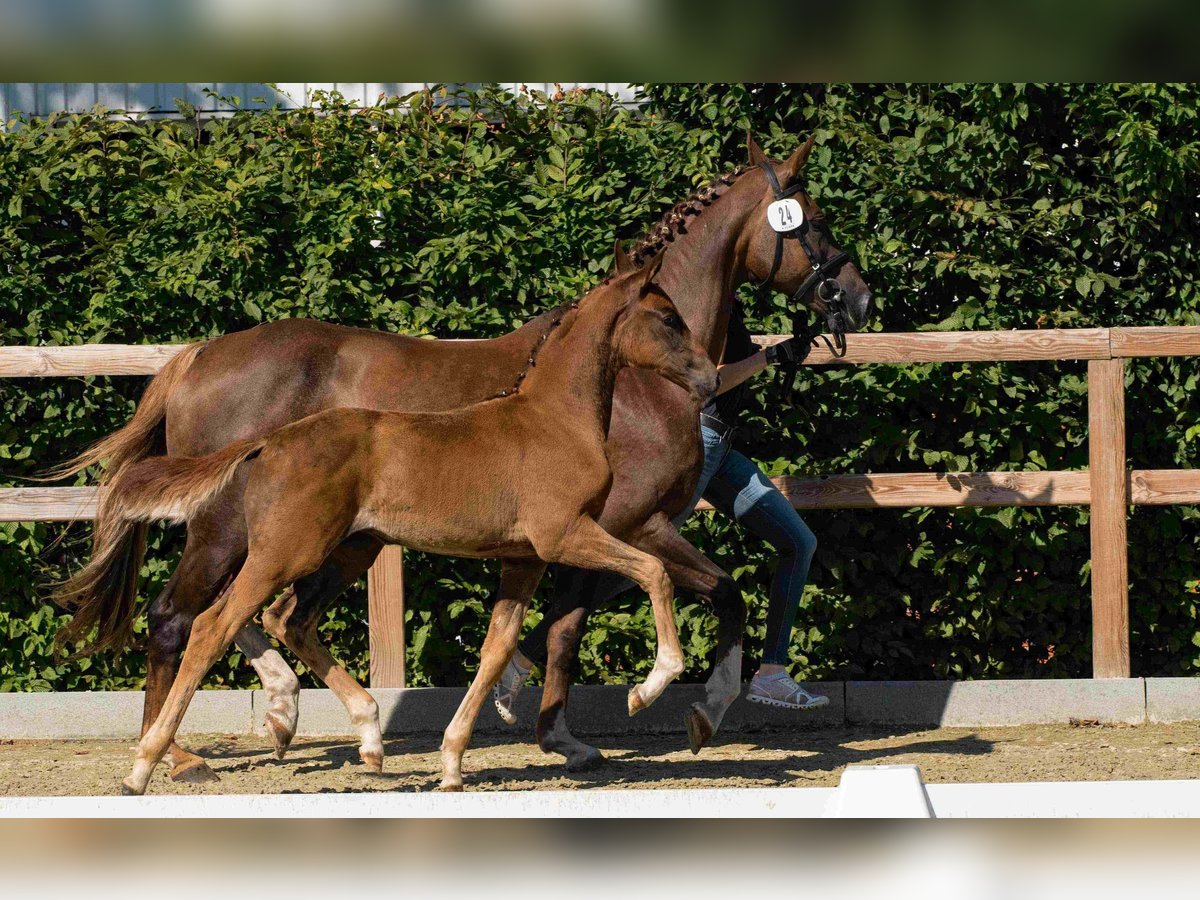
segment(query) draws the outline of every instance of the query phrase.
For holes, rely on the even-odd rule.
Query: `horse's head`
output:
[[[650,369],[688,391],[695,401],[704,402],[714,394],[719,384],[719,376],[706,350],[690,331],[670,298],[653,279],[661,267],[662,255],[658,255],[639,268],[628,258],[618,240],[615,251],[616,272],[612,287],[622,292],[623,306],[615,324],[611,341],[616,365]]]
[[[820,208],[805,187],[802,172],[815,143],[814,134],[783,163],[769,161],[749,133],[747,137],[750,163],[761,172],[762,198],[751,217],[744,244],[746,269],[764,287],[769,286],[792,297],[792,316],[799,317],[801,304],[823,317],[830,331],[839,337],[864,325],[871,311],[871,293],[849,255],[835,245]],[[745,177],[755,177],[751,171]]]

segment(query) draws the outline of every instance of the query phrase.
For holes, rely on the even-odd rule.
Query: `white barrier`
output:
[[[914,765],[848,766],[843,772],[839,785],[825,811],[825,816],[843,818],[932,818],[934,814],[919,768]]]

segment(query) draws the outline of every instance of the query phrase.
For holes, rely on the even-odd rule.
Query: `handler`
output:
[[[765,640],[760,665],[748,689],[748,701],[792,709],[811,709],[827,705],[828,697],[807,693],[786,671],[791,632],[816,546],[816,537],[788,501],[753,461],[732,447],[748,379],[775,363],[790,361],[802,355],[804,349],[794,337],[758,351],[743,321],[740,304],[734,303],[722,364],[717,368],[721,379],[719,393],[703,409],[700,420],[705,459],[696,491],[688,507],[674,520],[677,527],[689,518],[702,496],[714,507],[772,545],[778,554],[778,566],[770,587]],[[494,689],[495,705],[509,713],[535,662],[543,665],[547,656],[547,640],[551,622],[545,617],[520,644]],[[597,594],[603,604],[633,585],[618,576],[598,575]]]

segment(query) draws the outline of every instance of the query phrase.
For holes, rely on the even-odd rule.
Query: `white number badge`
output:
[[[790,198],[773,201],[768,208],[768,219],[771,226],[776,232],[789,232],[803,225],[804,216],[802,208],[799,202]]]

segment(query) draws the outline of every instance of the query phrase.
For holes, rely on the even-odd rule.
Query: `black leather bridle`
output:
[[[850,260],[849,254],[841,250],[828,257],[821,256],[807,240],[810,228],[808,217],[804,216],[795,228],[785,232],[775,231],[776,243],[771,271],[755,288],[760,296],[768,292],[782,263],[785,237],[795,237],[809,260],[811,271],[789,298],[789,309],[792,315],[793,336],[801,346],[797,360],[786,367],[789,383],[817,340],[823,341],[836,359],[846,356],[846,333],[850,320],[844,292],[834,277],[839,269]],[[809,327],[804,300],[814,289],[829,311],[828,323],[832,332],[833,342],[824,334]],[[787,187],[782,187],[771,165],[764,161],[758,165],[765,173],[776,201],[786,199],[803,190],[803,184],[791,178]]]

